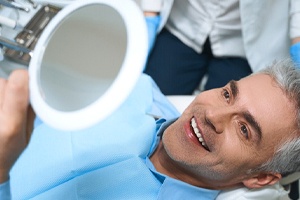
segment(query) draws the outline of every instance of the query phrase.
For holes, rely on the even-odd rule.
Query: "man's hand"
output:
[[[29,104],[29,81],[28,72],[25,70],[15,70],[10,76],[7,80],[0,79],[0,183],[7,181],[9,178],[9,172],[11,168],[29,142],[30,134],[32,130],[34,115],[32,110]]]

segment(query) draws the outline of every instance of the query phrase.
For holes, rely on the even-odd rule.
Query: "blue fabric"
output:
[[[296,65],[297,66],[300,68],[300,42],[298,43],[293,44],[290,48],[290,54],[292,59]]]
[[[178,117],[179,113],[157,89],[157,87],[150,77],[142,75],[133,91],[125,102],[110,116],[98,124],[84,131],[66,132],[55,130],[38,120],[29,145],[17,161],[10,173],[12,199],[39,199],[43,200],[54,199],[58,200],[63,199],[167,199],[180,199],[188,193],[194,194],[203,199],[209,194],[216,195],[217,191],[203,190],[174,179],[169,178],[157,173],[148,158],[155,149],[161,137],[157,135],[157,131],[161,132],[164,123],[171,118]],[[153,116],[159,116],[167,118],[155,121]],[[171,195],[177,191],[178,195]]]
[[[161,18],[158,14],[157,16],[147,16],[145,17],[148,33],[148,43],[149,47],[148,52],[150,52],[152,48],[155,41],[157,30],[160,23]]]
[[[159,105],[153,106],[153,100],[161,102],[166,105],[168,101],[163,95],[154,97],[153,94],[160,94],[153,91],[157,87],[153,87],[154,82],[147,75],[142,75],[135,88],[126,101],[119,109],[106,119],[98,124],[86,130],[74,132],[66,132],[55,130],[44,124],[39,124],[35,129],[28,147],[18,160],[11,171],[10,177],[12,197],[15,199],[63,199],[67,196],[70,199],[118,199],[115,195],[119,195],[120,198],[133,199],[153,199],[157,194],[160,185],[149,170],[144,164],[146,158],[156,140],[156,124],[152,115],[159,116],[166,112],[166,117],[180,115],[170,103],[167,109],[161,112]],[[100,177],[98,180],[93,177]],[[117,193],[114,191],[118,189]]]
[[[147,157],[146,162],[146,163],[151,171],[156,175],[157,179],[161,181],[162,184],[158,195],[158,200],[175,199],[185,199],[190,200],[188,199],[194,200],[198,199],[205,200],[211,200],[215,199],[219,192],[218,190],[213,190],[201,188],[193,186],[190,185],[184,182],[166,176],[156,171],[153,165],[149,159]]]
[[[8,180],[7,182],[0,184],[0,199],[3,200],[8,200],[12,199],[9,197],[11,197],[9,188],[10,184],[9,186],[10,182]]]

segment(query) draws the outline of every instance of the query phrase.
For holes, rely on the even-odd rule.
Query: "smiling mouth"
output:
[[[202,146],[208,151],[210,151],[204,140],[205,139],[201,136],[203,135],[201,134],[199,129],[198,129],[196,121],[194,117],[192,118],[190,123],[194,133],[196,137],[197,137],[200,144]]]

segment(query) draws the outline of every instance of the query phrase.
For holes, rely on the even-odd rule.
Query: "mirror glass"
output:
[[[81,109],[91,104],[104,94],[113,82],[120,71],[126,53],[127,41],[127,35],[125,23],[119,13],[110,6],[98,4],[90,4],[79,8],[63,19],[50,36],[45,48],[41,63],[39,82],[40,82],[40,91],[46,103],[51,107],[57,110],[66,112]]]

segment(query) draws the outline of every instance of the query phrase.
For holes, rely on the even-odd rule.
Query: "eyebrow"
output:
[[[257,134],[259,141],[261,140],[262,136],[262,131],[261,127],[258,122],[257,122],[252,114],[248,111],[242,113],[244,118],[254,129]],[[229,84],[231,91],[232,94],[235,99],[237,98],[239,94],[239,90],[237,82],[233,80],[229,82]]]
[[[239,92],[238,86],[237,85],[237,81],[231,80],[229,83],[230,89],[233,96],[235,98],[238,96]]]
[[[246,120],[255,130],[255,131],[257,134],[259,141],[260,141],[262,137],[262,133],[261,128],[259,124],[255,119],[252,114],[247,111],[248,112],[244,112],[243,115]]]

